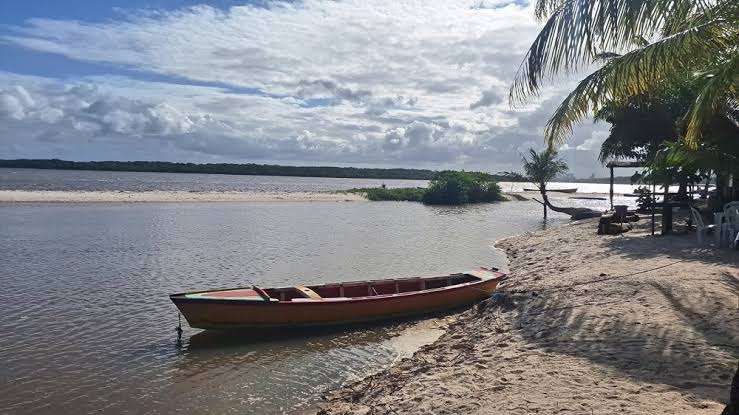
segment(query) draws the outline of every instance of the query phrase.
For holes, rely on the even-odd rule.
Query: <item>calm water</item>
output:
[[[429,181],[417,180],[393,180],[326,178],[263,176],[220,175],[164,173],[118,172],[21,169],[0,168],[0,190],[62,190],[85,191],[269,191],[331,191],[365,187],[377,187],[384,183],[389,187],[426,187]],[[552,183],[551,188],[577,188],[580,193],[608,193],[610,185],[601,183]],[[533,185],[526,183],[511,183],[503,182],[500,187],[507,192],[520,192],[524,188],[529,188]],[[636,186],[616,184],[615,193],[632,193]]]
[[[350,188],[377,187],[384,183],[389,187],[422,187],[427,185],[428,181],[407,180],[352,179],[332,178],[291,177],[166,173],[122,172],[22,169],[14,169],[0,168],[0,190],[52,190],[97,191],[268,191],[300,192],[345,190]]]
[[[215,337],[187,328],[181,349],[175,343],[176,310],[166,295],[181,290],[256,284],[266,286],[451,272],[483,265],[504,266],[504,256],[492,248],[495,239],[541,227],[539,206],[529,202],[513,202],[462,208],[434,208],[412,203],[379,202],[375,203],[251,203],[152,204],[0,205],[0,291],[2,335],[0,341],[0,413],[163,413],[179,410],[195,413],[281,413],[308,403],[324,390],[377,369],[438,334],[423,325],[404,323],[384,328],[327,333],[307,338]],[[549,224],[563,223],[564,216]]]
[[[453,208],[429,207],[412,203],[295,203],[31,204],[0,204],[0,329],[0,413],[27,414],[90,413],[170,413],[176,410],[192,413],[283,413],[308,404],[324,390],[379,369],[439,335],[435,320],[399,323],[391,326],[268,338],[216,336],[186,328],[182,348],[175,344],[176,309],[166,295],[177,291],[258,284],[268,286],[445,273],[486,265],[503,267],[506,259],[491,246],[497,239],[542,227],[540,206],[532,202],[513,202]],[[0,169],[0,188],[35,190],[323,191],[381,185],[379,180]],[[605,208],[606,201],[564,199],[561,195],[555,203]],[[386,181],[387,186],[425,186],[425,181]],[[552,214],[548,226],[565,223],[566,216]],[[508,184],[503,190],[517,190],[522,184]]]

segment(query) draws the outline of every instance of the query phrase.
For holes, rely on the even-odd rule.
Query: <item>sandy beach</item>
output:
[[[644,220],[624,236],[596,236],[596,221],[588,220],[544,231],[529,233],[497,242],[509,257],[510,279],[494,297],[461,314],[439,340],[382,372],[327,394],[319,405],[318,414],[525,414],[546,413],[595,414],[720,414],[727,401],[739,354],[739,252],[698,247],[694,233],[655,238],[648,235],[648,221]]]
[[[139,192],[117,191],[36,191],[14,190],[0,190],[0,203],[79,203],[122,202],[139,203],[150,202],[273,202],[277,201],[294,202],[347,202],[366,201],[366,198],[361,195],[346,193],[322,192],[197,192],[171,191],[153,191]]]

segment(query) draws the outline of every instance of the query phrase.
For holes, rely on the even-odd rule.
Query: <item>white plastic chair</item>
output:
[[[723,242],[722,240],[723,234],[722,236],[722,231],[724,219],[724,211],[714,212],[714,224],[718,230],[714,234],[714,241],[717,246],[721,247]]]
[[[703,220],[702,216],[698,210],[691,206],[690,209],[694,224],[696,227],[696,231],[698,242],[699,244],[703,244],[703,236],[717,229],[715,224],[706,225]]]
[[[735,236],[739,230],[739,202],[730,202],[725,204],[723,210],[723,220],[719,231],[721,234],[721,241],[725,240],[728,241],[729,245],[733,247],[735,240]]]

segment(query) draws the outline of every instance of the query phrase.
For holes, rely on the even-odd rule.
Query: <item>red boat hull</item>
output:
[[[205,329],[293,327],[300,326],[335,325],[392,319],[417,315],[459,307],[479,301],[491,295],[505,275],[501,273],[493,272],[488,277],[475,281],[438,288],[399,293],[346,298],[295,299],[288,301],[279,301],[275,299],[268,301],[234,301],[230,299],[214,298],[187,298],[187,294],[176,294],[169,296],[185,317],[191,327]],[[208,295],[215,296],[214,292]]]

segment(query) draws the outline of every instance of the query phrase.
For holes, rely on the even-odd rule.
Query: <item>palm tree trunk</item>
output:
[[[688,182],[687,177],[683,175],[679,178],[679,188],[675,197],[676,200],[687,200],[688,198],[688,191],[687,193]]]
[[[600,212],[594,211],[590,209],[586,208],[562,207],[558,207],[552,204],[548,199],[546,193],[541,193],[544,201],[542,204],[544,205],[545,213],[547,207],[552,210],[556,212],[565,214],[570,215],[571,219],[577,220],[589,217],[593,217],[600,216]]]
[[[671,183],[666,182],[665,184],[664,182],[663,202],[667,202],[669,197],[669,188],[671,184]]]
[[[705,197],[708,198],[709,184],[710,184],[711,176],[711,172],[709,169],[709,172],[708,172],[705,185],[704,190]]]

